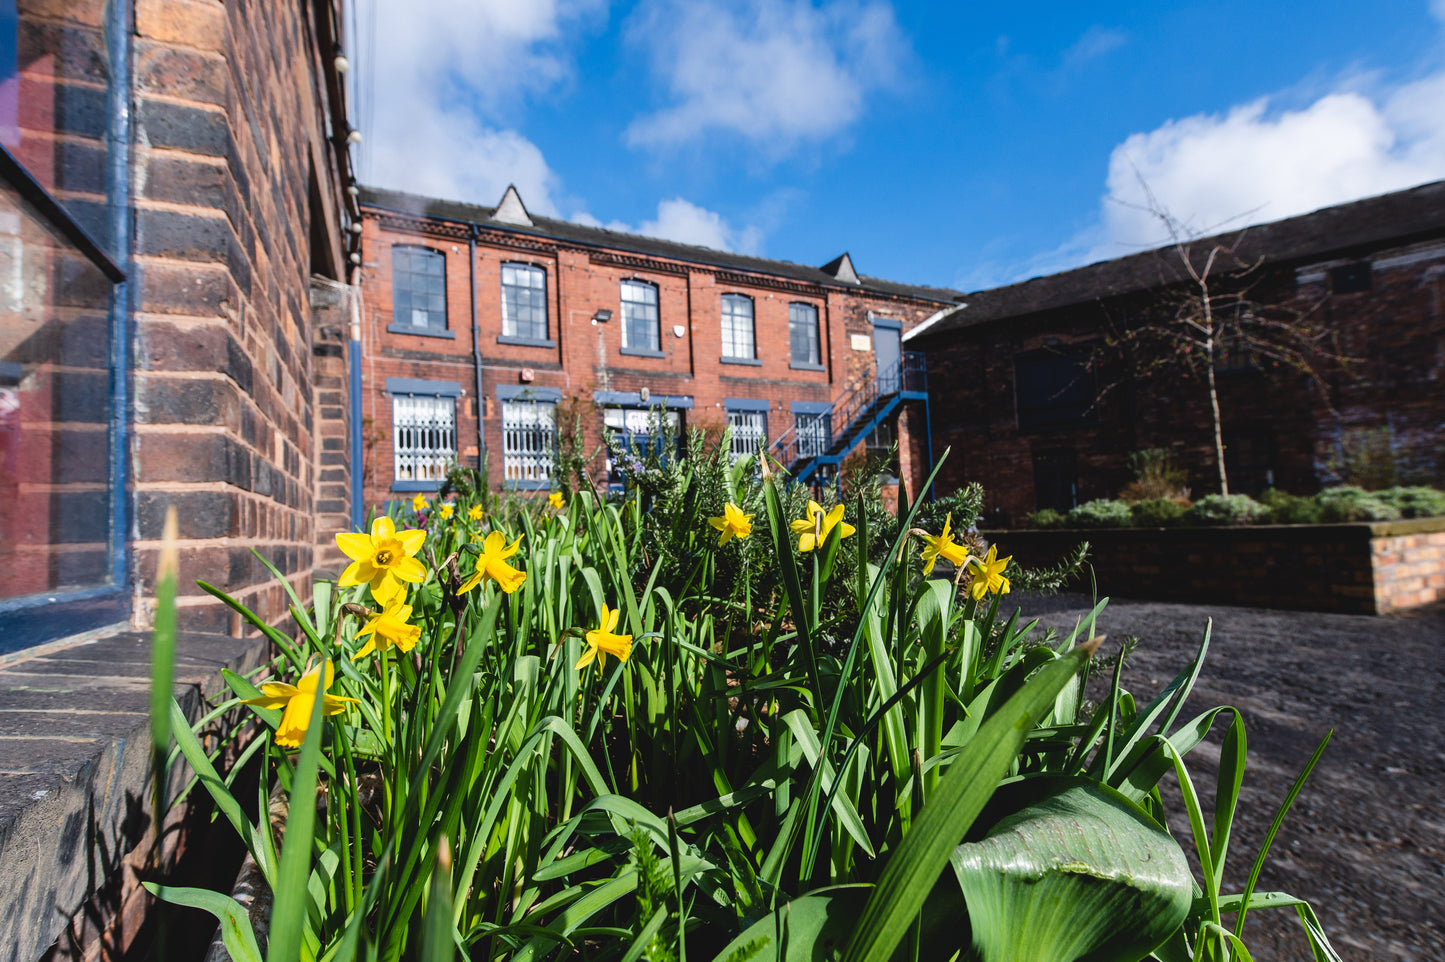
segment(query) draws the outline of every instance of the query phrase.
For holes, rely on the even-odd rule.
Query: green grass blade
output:
[[[299,957],[304,933],[307,925],[310,896],[308,891],[316,812],[315,798],[324,728],[323,715],[326,682],[324,666],[320,673],[310,719],[292,785],[280,862],[273,890],[275,897],[268,943],[267,962],[295,962]]]

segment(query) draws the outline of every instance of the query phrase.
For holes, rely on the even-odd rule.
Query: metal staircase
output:
[[[772,455],[788,468],[794,482],[817,484],[827,475],[837,476],[837,466],[874,430],[889,419],[904,401],[928,399],[925,355],[921,352],[902,352],[898,363],[890,370],[877,373],[869,372],[851,381],[828,412],[799,420],[771,444]]]

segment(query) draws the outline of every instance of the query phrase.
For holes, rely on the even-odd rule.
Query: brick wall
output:
[[[1332,470],[1342,440],[1381,437],[1396,468],[1382,483],[1445,483],[1445,452],[1438,427],[1445,416],[1445,348],[1445,247],[1436,242],[1379,249],[1369,254],[1374,285],[1369,293],[1331,294],[1324,279],[1336,260],[1287,268],[1269,283],[1288,292],[1296,308],[1322,312],[1340,335],[1343,352],[1355,360],[1343,369],[1326,367],[1327,393],[1321,394],[1300,373],[1268,367],[1220,372],[1218,382],[1225,441],[1237,456],[1246,444],[1262,439],[1272,450],[1274,486],[1295,493],[1311,493],[1339,478]],[[1114,496],[1132,479],[1127,456],[1143,448],[1168,448],[1187,473],[1194,498],[1218,490],[1209,404],[1202,377],[1157,376],[1132,379],[1108,368],[1095,375],[1095,385],[1113,385],[1083,420],[1053,430],[1019,430],[1014,359],[1033,352],[1090,352],[1108,323],[1157,307],[1159,294],[1152,292],[986,324],[927,342],[930,381],[937,401],[945,384],[947,403],[933,404],[934,449],[954,448],[940,475],[940,493],[970,481],[982,481],[988,493],[987,509],[996,524],[1014,522],[1036,509],[1034,459],[1036,454],[1069,450],[1077,460],[1078,502]],[[1230,490],[1250,490],[1236,473]]]
[[[584,445],[589,453],[602,443],[602,417],[587,409],[595,391],[639,392],[645,387],[653,397],[680,395],[694,399],[684,424],[720,429],[726,424],[725,397],[768,400],[768,437],[775,438],[792,424],[791,403],[835,401],[848,379],[875,366],[870,313],[896,319],[910,329],[939,308],[935,302],[826,287],[777,277],[740,274],[695,263],[552,242],[545,239],[481,229],[471,261],[467,226],[455,223],[371,212],[364,220],[363,404],[366,502],[373,505],[394,498],[392,411],[387,378],[457,381],[464,392],[456,404],[458,460],[471,465],[479,452],[471,309],[474,283],[483,381],[482,422],[493,482],[502,482],[502,424],[496,389],[532,385],[583,400]],[[395,245],[422,246],[445,254],[448,329],[445,337],[387,330],[393,321],[391,248]],[[507,344],[502,336],[500,269],[511,261],[532,264],[546,271],[549,345]],[[661,357],[623,353],[619,284],[632,278],[658,287]],[[732,292],[753,299],[757,364],[734,363],[722,357],[721,297]],[[798,370],[790,366],[789,304],[803,302],[817,308],[825,371]],[[852,349],[851,334],[869,335],[868,350]],[[592,323],[598,309],[613,311],[610,322]],[[926,474],[926,461],[916,454],[907,463]],[[595,466],[597,481],[604,478],[600,458]]]
[[[351,530],[351,388],[349,350],[353,292],[351,287],[314,276],[309,287],[312,330],[312,381],[315,392],[315,435],[318,443],[314,445],[316,567],[318,576],[338,575],[346,560],[337,547],[334,534]]]
[[[259,551],[305,593],[318,537],[315,500],[317,431],[308,278],[317,264],[340,264],[339,199],[327,144],[311,5],[268,0],[242,4],[200,0],[135,0],[135,271],[137,282],[134,353],[135,423],[134,427],[135,553],[139,591],[149,595],[164,509],[173,504],[180,508],[182,548],[180,613],[183,626],[198,630],[239,632],[239,619],[193,586],[197,577],[226,588],[268,621],[285,616],[284,595],[250,552]]]
[[[1081,541],[1091,545],[1089,558],[1100,595],[1271,608],[1377,614],[1402,610],[1445,598],[1445,519],[1422,519],[1413,521],[1332,525],[1207,528],[1018,531],[985,531],[987,537],[1024,567],[1043,567],[1055,563]]]

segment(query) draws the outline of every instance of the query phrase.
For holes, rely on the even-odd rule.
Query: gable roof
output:
[[[1445,236],[1445,180],[1424,185],[1196,240],[1188,246],[1192,256],[1200,265],[1213,247],[1224,246],[1234,250],[1233,264],[1217,264],[1216,268],[1237,269],[1258,264],[1284,264],[1363,256],[1371,250]],[[905,335],[907,340],[916,341],[995,322],[1117,297],[1180,283],[1187,279],[1178,254],[1171,245],[964,296],[962,305]]]
[[[500,219],[496,208],[426,197],[404,192],[368,187],[360,187],[361,206],[406,214],[479,225],[485,228],[546,238],[587,246],[660,257],[734,270],[778,276],[838,289],[856,289],[947,304],[956,303],[964,294],[952,289],[900,283],[859,274],[853,284],[825,269],[785,261],[732,253],[711,248],[595,227],[532,214],[529,225]],[[507,202],[516,192],[510,186],[499,209],[504,216],[510,214]]]

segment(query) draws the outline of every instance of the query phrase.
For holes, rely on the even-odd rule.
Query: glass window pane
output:
[[[545,285],[545,271],[541,268],[529,265],[507,264],[502,268],[502,293],[503,335],[544,340],[548,337]]]
[[[811,305],[794,303],[790,305],[790,336],[791,360],[792,364],[817,365],[821,364],[821,358],[818,316],[816,308]]]
[[[506,481],[549,483],[552,476],[555,445],[555,404],[551,402],[529,401],[507,401],[502,403],[503,425],[504,477]]]
[[[750,298],[740,295],[729,294],[722,297],[722,356],[728,358],[755,359],[753,302]]]
[[[634,281],[622,281],[621,285],[622,345],[627,348],[656,351],[660,350],[660,338],[657,288],[653,285]]]
[[[0,599],[109,584],[111,571],[112,497],[110,469],[110,326],[111,282],[91,261],[46,225],[40,214],[7,185],[0,181]]]
[[[396,481],[441,481],[456,459],[455,399],[429,396],[415,397],[393,396],[394,472]]]
[[[392,248],[393,321],[396,325],[446,330],[445,262],[443,253],[419,248],[398,246]]]

